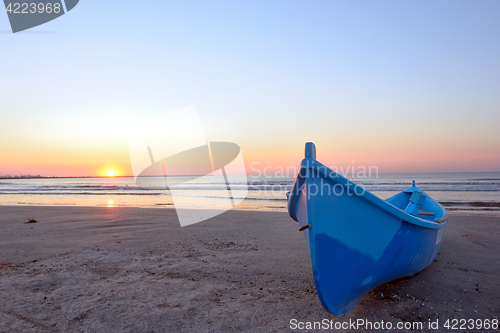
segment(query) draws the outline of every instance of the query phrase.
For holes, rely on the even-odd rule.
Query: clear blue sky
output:
[[[109,1],[81,1],[72,11],[58,19],[22,33],[12,35],[6,14],[0,14],[0,37],[2,48],[0,72],[0,173],[48,171],[57,162],[67,169],[57,169],[58,174],[89,174],[101,164],[116,162],[127,168],[126,131],[138,117],[153,115],[196,103],[205,128],[207,140],[233,141],[241,146],[246,160],[286,165],[300,162],[304,141],[315,141],[326,161],[348,163],[352,160],[381,166],[381,171],[500,171],[500,2],[496,1]],[[84,167],[80,160],[92,161]]]

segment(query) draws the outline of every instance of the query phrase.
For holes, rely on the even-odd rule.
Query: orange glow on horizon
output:
[[[304,142],[309,141],[315,142],[317,150],[317,159],[323,164],[330,167],[334,166],[353,169],[353,167],[377,167],[379,173],[406,172],[484,172],[489,171],[498,172],[500,164],[499,140],[462,138],[450,134],[444,137],[440,131],[438,136],[424,136],[417,140],[392,140],[393,135],[381,136],[373,135],[368,141],[367,136],[339,138],[333,136],[327,140],[315,137],[295,139],[291,142],[284,140],[266,146],[258,140],[239,143],[248,175],[257,175],[265,170],[268,175],[278,173],[283,169],[286,174],[288,168],[297,170],[304,155]],[[0,147],[0,175],[34,175],[64,177],[102,177],[107,178],[116,177],[133,176],[126,144],[106,151],[99,145],[91,146],[86,150],[79,148],[56,147],[44,150],[40,150],[17,142],[17,145]],[[186,175],[194,172],[191,170],[186,170]],[[412,137],[409,133],[404,137]],[[231,170],[227,170],[229,175]]]

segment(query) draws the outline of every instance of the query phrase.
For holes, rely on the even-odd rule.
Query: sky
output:
[[[23,32],[12,34],[6,13],[0,15],[0,174],[40,174],[46,176],[96,176],[113,169],[119,175],[132,175],[127,138],[140,119],[148,119],[190,105],[196,105],[207,141],[224,141],[239,144],[248,171],[257,168],[299,165],[304,155],[304,143],[310,141],[316,143],[318,160],[328,166],[376,166],[380,172],[500,171],[500,2],[496,1],[263,1],[81,1],[72,11],[53,21]]]

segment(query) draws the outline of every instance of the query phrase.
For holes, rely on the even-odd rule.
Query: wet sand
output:
[[[436,260],[430,267],[412,277],[388,283],[370,292],[347,314],[340,316],[331,315],[322,308],[315,289],[307,243],[295,222],[282,212],[231,211],[207,221],[181,229],[174,209],[66,207],[18,207],[0,206],[0,332],[239,332],[291,331],[291,319],[304,323],[328,319],[333,323],[359,319],[375,322],[423,322],[426,333],[428,321],[439,319],[440,329],[433,332],[448,332],[442,326],[447,319],[498,319],[500,312],[500,217],[450,215],[450,222]],[[340,332],[382,332],[387,330],[345,329]],[[473,329],[460,331],[494,332],[498,330]],[[38,223],[24,224],[29,218],[36,219]],[[402,329],[397,332],[420,331]]]

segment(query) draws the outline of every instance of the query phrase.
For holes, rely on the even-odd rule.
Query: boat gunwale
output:
[[[304,158],[301,163],[301,169],[311,169],[317,171],[317,174],[328,180],[338,183],[347,188],[352,188],[357,197],[374,206],[408,223],[410,223],[416,226],[431,229],[440,229],[446,227],[448,220],[439,223],[419,218],[405,212],[388,202],[380,198],[369,191],[353,182],[319,162],[313,158]],[[291,214],[290,208],[297,205],[300,194],[295,188],[297,187],[297,179],[296,179],[290,193],[289,207],[289,211]],[[309,173],[301,176],[299,171],[296,178],[301,177],[307,178]],[[443,217],[447,216],[447,211],[443,208]],[[356,189],[362,189],[362,194],[357,194]],[[325,170],[329,170],[327,174],[325,174]],[[330,176],[334,173],[334,177]]]

